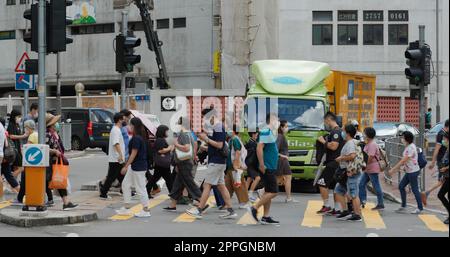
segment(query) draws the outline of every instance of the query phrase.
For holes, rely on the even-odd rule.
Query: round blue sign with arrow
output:
[[[26,155],[25,157],[27,162],[32,165],[36,165],[40,163],[41,162],[43,158],[43,154],[42,150],[37,147],[32,147],[27,150]]]

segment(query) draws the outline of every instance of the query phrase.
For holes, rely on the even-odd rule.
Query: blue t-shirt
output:
[[[132,149],[136,149],[138,152],[134,160],[131,165],[132,170],[145,172],[148,168],[147,155],[147,145],[144,139],[140,136],[133,136],[129,143],[129,154],[131,155]]]
[[[259,136],[258,143],[263,143],[264,145],[264,166],[265,166],[267,170],[274,172],[278,169],[278,155],[279,153],[276,141],[277,141],[277,138],[272,131],[272,130],[265,128],[267,129],[262,129]]]
[[[226,164],[226,158],[221,155],[220,150],[222,149],[218,149],[210,145],[209,147],[208,145],[208,161],[209,163],[220,164]],[[209,138],[209,139],[219,143],[222,142],[225,144],[226,137],[226,133],[224,128],[222,124],[219,123],[214,126],[213,133]]]
[[[129,141],[129,139],[128,130],[126,126],[124,128],[124,125],[121,129],[122,135],[124,140],[125,148],[125,159],[127,160],[129,156],[129,152],[128,147],[130,139]]]

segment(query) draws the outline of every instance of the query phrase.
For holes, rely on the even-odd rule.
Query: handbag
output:
[[[16,160],[18,153],[17,149],[15,148],[13,143],[11,142],[9,138],[6,138],[5,140],[4,149],[4,153],[3,162],[11,164]]]
[[[69,165],[64,164],[63,158],[61,156],[56,162],[56,163],[52,165],[52,176],[51,180],[49,184],[49,189],[67,189],[68,185],[69,167]]]
[[[191,138],[189,135],[189,142],[190,148],[188,152],[184,152],[178,149],[175,149],[176,159],[179,161],[186,161],[192,159],[193,159],[193,148],[191,140]]]

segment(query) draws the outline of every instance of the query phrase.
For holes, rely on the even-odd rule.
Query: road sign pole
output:
[[[24,113],[27,113],[29,110],[29,90],[25,90],[24,93]]]
[[[122,72],[121,75],[121,108],[124,109],[126,108],[127,99],[126,90],[126,72]],[[125,37],[127,36],[128,28],[128,15],[127,11],[122,11],[122,33]]]
[[[419,86],[420,90],[419,103],[419,115],[420,119],[419,124],[419,147],[425,152],[424,145],[425,123],[425,86],[426,86],[424,82],[420,82]],[[422,48],[425,44],[425,26],[420,24],[419,29],[419,46]],[[422,173],[422,191],[426,191],[425,184],[425,168]]]
[[[39,72],[38,70],[39,77],[39,81],[37,89],[39,98],[39,123],[38,121],[39,129],[39,144],[45,144],[45,138],[46,126],[45,122],[46,106],[46,86],[45,69],[46,47],[46,31],[45,33],[46,25],[46,1],[40,0],[38,5],[39,9],[38,20],[38,43],[39,49],[38,56]]]
[[[61,112],[62,105],[61,98],[61,80],[60,63],[60,52],[58,52],[57,55],[57,71],[56,75],[57,81],[57,114],[59,115],[63,114]]]

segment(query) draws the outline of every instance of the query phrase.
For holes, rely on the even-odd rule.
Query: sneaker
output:
[[[360,222],[362,221],[362,217],[361,216],[356,214],[352,214],[352,216],[348,218],[347,217],[347,221],[353,221]]]
[[[171,212],[176,212],[177,210],[177,208],[175,207],[167,207],[163,208],[164,211]]]
[[[353,212],[354,208],[354,207],[352,202],[348,202],[347,204],[348,206],[348,210],[349,212]]]
[[[118,215],[125,216],[129,216],[133,215],[132,211],[128,208],[123,207],[118,210],[116,210],[116,212]]]
[[[340,220],[344,220],[350,218],[352,215],[352,213],[347,210],[348,211],[344,211],[336,217],[336,218]]]
[[[449,218],[447,218],[444,222],[444,224],[449,225]]]
[[[383,205],[378,205],[370,210],[375,211],[383,211],[385,208],[385,206]]]
[[[76,204],[74,204],[70,202],[66,205],[63,205],[63,211],[67,211],[72,210],[78,207],[78,205]]]
[[[100,195],[100,200],[108,201],[112,200],[112,197],[111,197],[107,195],[103,196],[104,195]]]
[[[252,205],[249,203],[242,203],[240,204],[239,205],[239,209],[246,209]]]
[[[142,210],[134,215],[135,217],[140,218],[144,218],[151,217],[151,215],[149,211],[142,209],[144,210]]]
[[[405,207],[401,207],[394,212],[401,214],[406,214],[407,212],[407,208]]]
[[[270,217],[263,217],[261,220],[261,224],[268,225],[278,225],[281,223],[278,221],[274,220]]]
[[[232,209],[228,209],[226,214],[221,215],[220,218],[225,219],[235,219],[237,216],[236,212]]]
[[[249,201],[253,203],[257,202],[258,198],[253,194],[249,196]]]
[[[423,211],[424,210],[416,209],[409,214],[417,215],[420,215]]]
[[[330,216],[334,216],[338,215],[339,212],[337,210],[333,208],[334,209],[332,209],[329,211],[325,213],[325,215]]]
[[[98,184],[98,190],[101,194],[102,188],[103,190],[103,185],[102,181],[99,181]]]
[[[193,209],[186,210],[186,213],[191,216],[198,219],[202,219],[203,217],[199,210],[197,209],[199,208],[191,208]]]
[[[53,200],[49,200],[51,201],[47,201],[46,205],[45,203],[46,207],[51,207],[55,206],[55,204]]]
[[[221,206],[217,208],[217,212],[226,213],[227,211],[227,209],[223,206]]]
[[[361,202],[361,208],[364,209],[366,205],[366,202]]]
[[[329,207],[323,206],[321,210],[317,211],[317,214],[324,214],[331,211],[332,210],[331,207]]]
[[[249,207],[247,210],[250,214],[252,218],[253,218],[255,222],[259,223],[260,222],[258,218],[258,213],[257,209],[256,209],[253,207]]]
[[[421,192],[421,199],[424,206],[427,206],[427,200],[428,196],[426,192]]]
[[[285,203],[297,203],[300,202],[292,198],[287,198],[285,201]]]

